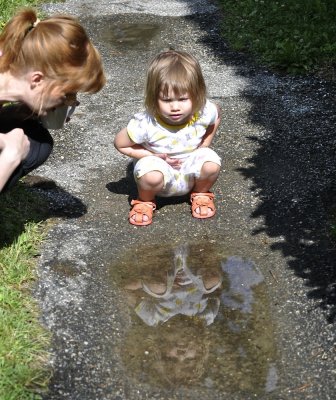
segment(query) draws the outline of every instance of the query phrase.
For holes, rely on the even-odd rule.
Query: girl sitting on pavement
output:
[[[16,183],[20,178],[44,163],[51,153],[53,145],[53,140],[47,129],[43,126],[37,117],[45,117],[49,111],[64,105],[77,105],[76,92],[96,93],[105,85],[105,78],[101,58],[98,52],[89,39],[84,29],[78,21],[72,17],[64,15],[56,15],[40,21],[33,9],[22,9],[5,26],[0,36],[0,191],[8,189]]]
[[[127,126],[116,135],[114,143],[117,150],[126,155],[135,159],[134,174],[138,190],[138,199],[131,202],[132,208],[129,214],[129,222],[134,225],[149,225],[152,221],[153,212],[156,207],[155,200],[156,196],[166,197],[190,194],[192,216],[196,218],[209,218],[215,214],[214,195],[210,190],[217,179],[220,171],[221,162],[220,158],[213,150],[209,148],[220,122],[219,110],[217,106],[206,98],[206,88],[199,62],[187,52],[170,50],[159,54],[151,61],[147,74],[145,101],[146,111],[136,114],[130,121]]]

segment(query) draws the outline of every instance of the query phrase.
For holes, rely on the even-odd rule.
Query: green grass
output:
[[[0,0],[0,27],[3,27],[4,23],[8,21],[8,19],[14,14],[17,9],[28,6],[35,7],[36,7],[43,2],[40,0]]]
[[[224,14],[222,26],[224,37],[235,50],[246,51],[253,55],[258,61],[276,69],[291,73],[313,73],[320,70],[334,69],[336,61],[336,0],[284,0],[280,1],[256,0],[219,0]]]
[[[41,398],[40,393],[46,390],[50,376],[50,371],[47,365],[48,355],[47,351],[50,343],[49,333],[39,324],[39,312],[38,307],[30,291],[36,278],[35,273],[36,256],[43,237],[45,226],[39,222],[46,218],[41,210],[47,209],[37,197],[18,185],[18,187],[6,194],[0,194],[0,400],[14,400],[37,399]],[[36,7],[43,1],[37,0],[0,0],[0,29],[17,9],[28,6]]]
[[[0,196],[0,223],[1,227],[0,244],[0,400],[35,399],[40,398],[38,392],[46,388],[51,373],[46,366],[47,356],[47,349],[49,345],[49,335],[39,322],[38,307],[31,294],[31,288],[36,278],[35,273],[35,262],[39,246],[43,238],[44,225],[35,221],[43,219],[43,215],[38,211],[44,207],[38,198],[19,185],[11,192]]]

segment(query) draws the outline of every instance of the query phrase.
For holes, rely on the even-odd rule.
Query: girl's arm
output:
[[[114,145],[117,150],[123,154],[124,154],[130,157],[138,159],[151,155],[153,155],[153,153],[148,150],[147,150],[140,145],[133,142],[130,138],[127,132],[127,128],[123,128],[116,136],[114,140]]]
[[[148,156],[155,156],[163,159],[170,165],[175,168],[179,168],[181,164],[181,160],[177,159],[171,158],[166,154],[158,153],[154,153],[144,148],[139,144],[134,143],[130,138],[127,132],[127,128],[123,128],[116,136],[114,140],[114,145],[117,150],[123,154],[133,158],[138,159]]]
[[[216,104],[218,112],[218,116],[214,124],[208,126],[208,127],[200,145],[198,146],[201,147],[209,147],[214,137],[220,123],[221,119],[221,116],[220,109]]]

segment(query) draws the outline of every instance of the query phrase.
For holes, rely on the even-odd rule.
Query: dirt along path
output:
[[[335,86],[320,79],[277,76],[245,59],[243,55],[231,52],[219,35],[219,15],[214,2],[203,0],[142,1],[71,0],[45,6],[46,12],[69,12],[81,20],[103,55],[108,82],[104,90],[93,96],[80,96],[81,104],[68,125],[62,130],[54,132],[55,150],[50,160],[36,173],[56,182],[56,186],[37,190],[49,200],[51,208],[62,216],[49,232],[39,263],[39,281],[36,294],[42,308],[43,322],[53,335],[51,364],[54,374],[45,400],[142,399],[330,399],[335,397],[335,289],[336,285],[334,240],[330,236],[335,190]],[[200,61],[208,86],[209,97],[221,106],[224,118],[213,146],[223,158],[223,170],[215,187],[217,214],[212,220],[192,220],[187,200],[159,203],[152,226],[140,228],[127,224],[129,202],[136,194],[128,159],[117,153],[112,144],[115,133],[126,124],[131,115],[142,108],[144,76],[148,62],[156,53],[170,46],[192,52]],[[181,266],[196,288],[193,292],[202,306],[202,318],[187,317],[186,295],[182,289],[176,295],[176,267]],[[165,323],[154,326],[151,317],[161,313],[167,316]],[[161,297],[154,294],[157,286],[167,291]],[[168,301],[179,298],[175,309]]]

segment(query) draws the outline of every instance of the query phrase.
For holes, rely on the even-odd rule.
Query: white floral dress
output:
[[[211,148],[199,148],[208,127],[214,124],[218,117],[218,112],[215,104],[207,100],[203,110],[194,114],[193,118],[185,124],[176,126],[169,125],[165,123],[158,117],[155,118],[146,112],[135,114],[127,126],[127,131],[130,138],[134,143],[140,144],[145,148],[154,153],[163,153],[172,158],[177,158],[184,161],[179,169],[175,169],[162,159],[155,156],[148,156],[135,161],[134,175],[136,180],[147,173],[156,170],[162,172],[164,179],[164,189],[157,195],[165,197],[188,194],[194,185],[194,180],[200,176],[201,168],[205,162],[211,161],[221,166],[221,159]]]

